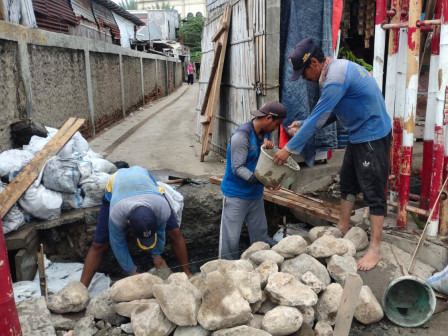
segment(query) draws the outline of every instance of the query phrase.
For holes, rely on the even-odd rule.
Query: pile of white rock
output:
[[[91,328],[83,334],[95,335],[95,320],[101,320],[111,325],[119,326],[123,332],[138,335],[169,335],[180,336],[201,335],[229,336],[332,335],[338,308],[347,274],[358,272],[353,254],[369,245],[366,233],[361,228],[352,228],[344,239],[338,229],[331,227],[315,227],[310,232],[310,245],[300,236],[288,236],[271,249],[267,243],[257,242],[244,252],[240,260],[233,261],[223,260],[210,261],[201,267],[201,272],[190,279],[183,273],[174,273],[165,281],[147,272],[117,281],[113,286],[92,299],[88,305],[83,324]],[[355,319],[364,324],[375,323],[383,318],[383,310],[368,286],[363,286],[354,315]],[[68,290],[64,289],[47,300],[48,309],[59,313],[68,311],[57,305],[65,305],[70,311],[79,311],[88,300],[87,290],[81,295],[75,294],[73,287],[84,287],[77,284]],[[75,326],[75,334],[83,335],[78,322]],[[130,323],[122,324],[125,317],[130,318]],[[68,295],[76,299],[71,304]]]

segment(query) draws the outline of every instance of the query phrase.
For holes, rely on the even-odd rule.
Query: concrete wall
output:
[[[181,85],[181,76],[176,76],[181,69],[181,62],[175,58],[139,52],[103,42],[33,29],[0,20],[0,100],[3,104],[2,113],[2,125],[0,129],[0,151],[12,148],[12,142],[9,124],[22,119],[31,118],[51,127],[60,128],[69,117],[78,117],[86,120],[80,131],[88,137],[126,115],[132,109],[143,104],[145,96],[154,96],[151,100],[168,94],[167,83],[171,83],[170,92]],[[161,69],[156,77],[156,62]],[[171,70],[166,72],[166,62]],[[171,76],[169,80],[164,77]],[[159,93],[157,97],[157,86]]]

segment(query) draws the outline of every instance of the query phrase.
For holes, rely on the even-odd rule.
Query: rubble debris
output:
[[[366,233],[362,228],[358,227],[352,227],[346,234],[343,238],[352,241],[355,245],[357,251],[359,251],[363,250],[369,246],[369,241]]]
[[[281,262],[272,258],[265,260],[256,254],[285,258],[275,251],[265,249],[266,245],[257,243],[250,247],[249,259],[261,262],[255,269],[249,260],[215,260],[208,262],[201,267],[201,272],[189,279],[184,273],[172,273],[165,282],[160,278],[148,273],[144,273],[124,278],[92,299],[85,312],[86,317],[79,316],[76,323],[65,321],[59,316],[54,318],[54,324],[59,332],[73,326],[75,335],[119,335],[125,333],[133,333],[137,335],[167,335],[172,333],[176,336],[203,335],[258,335],[262,336],[275,335],[309,336],[314,326],[315,335],[331,335],[338,311],[343,291],[341,284],[347,274],[356,273],[356,264],[353,257],[335,254],[328,258],[320,261],[305,253],[289,258]],[[354,316],[360,323],[367,324],[376,322],[383,317],[382,308],[373,295],[369,287],[363,285]],[[314,241],[330,239],[339,243],[342,239],[324,235]],[[68,292],[72,283],[59,292]],[[330,274],[337,282],[331,282]],[[50,308],[52,298],[47,303]],[[342,249],[334,251],[342,253]]]
[[[333,256],[335,254],[342,255],[348,252],[348,248],[344,240],[340,238],[336,238],[330,235],[325,235],[316,239],[311,245],[307,247],[307,253],[315,258],[325,258]]]
[[[111,297],[114,302],[120,302],[131,301],[141,299],[148,299],[153,298],[153,285],[163,283],[163,280],[151,274],[147,273],[140,274],[122,279],[114,283],[111,288]]]
[[[285,336],[295,332],[300,329],[303,322],[303,318],[301,313],[297,308],[284,306],[278,306],[273,309],[265,314],[262,323],[262,328],[274,336]]]
[[[277,244],[272,247],[272,251],[276,252],[285,258],[292,258],[296,256],[306,252],[306,249],[308,245],[304,238],[298,235],[289,236],[284,238]]]
[[[77,312],[84,310],[89,300],[89,293],[87,289],[81,282],[77,281],[73,281],[63,288],[56,294],[50,295],[47,300],[47,305],[50,310],[56,313],[60,313]]]
[[[335,227],[329,226],[316,226],[309,231],[309,238],[311,242],[314,242],[316,239],[321,237],[325,235],[330,235],[336,238],[342,238],[343,236],[341,231]]]

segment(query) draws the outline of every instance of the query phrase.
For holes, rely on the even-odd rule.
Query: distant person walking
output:
[[[188,82],[186,83],[191,84],[193,85],[193,78],[195,71],[194,65],[191,63],[189,63],[187,67],[188,75]]]

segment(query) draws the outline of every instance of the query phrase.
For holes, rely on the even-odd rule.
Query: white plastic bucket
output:
[[[274,188],[283,183],[296,172],[300,170],[299,166],[290,156],[287,161],[287,162],[281,165],[278,165],[273,162],[273,157],[275,153],[279,150],[278,148],[270,149],[266,149],[263,145],[261,148],[261,153],[254,173],[258,180],[265,186]]]

